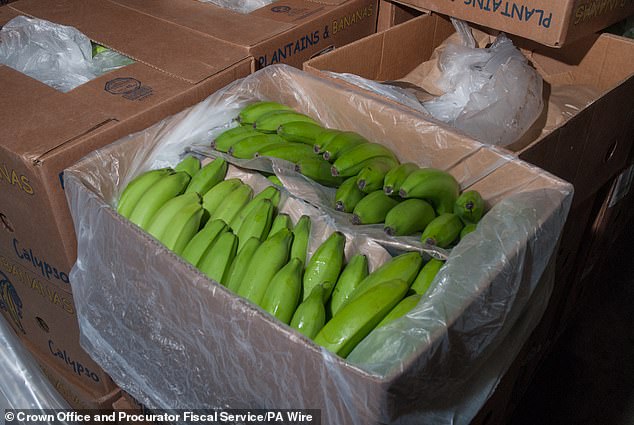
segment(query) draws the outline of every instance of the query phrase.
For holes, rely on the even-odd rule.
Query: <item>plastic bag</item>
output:
[[[43,411],[47,409],[69,409],[70,407],[54,388],[43,373],[31,355],[18,339],[7,323],[4,318],[0,317],[0,345],[2,349],[0,353],[0,394],[0,411],[7,409],[30,409]],[[66,421],[40,422],[44,424],[54,423],[59,424],[66,424]],[[0,423],[4,423],[4,413]],[[0,287],[6,281],[0,281]]]
[[[100,53],[93,58],[92,53],[92,45],[90,39],[73,27],[64,26],[39,19],[18,16],[4,25],[0,31],[0,63],[8,66],[50,86],[62,92],[67,92],[105,73],[134,62],[125,56],[109,50]]]
[[[319,408],[323,424],[411,423],[468,424],[483,405],[541,317],[553,283],[551,266],[555,258],[555,249],[570,206],[572,186],[508,154],[421,121],[420,116],[409,109],[283,65],[273,65],[233,83],[189,109],[98,150],[65,171],[65,188],[78,239],[78,259],[70,274],[84,349],[107,371],[117,384],[149,408]],[[148,235],[118,216],[111,206],[126,183],[145,169],[175,164],[183,151],[208,146],[211,137],[226,128],[241,107],[258,99],[280,101],[322,122],[327,127],[353,130],[392,149],[399,158],[450,171],[464,187],[478,189],[493,207],[477,228],[453,249],[441,274],[411,314],[388,325],[390,330],[367,338],[347,361],[310,342],[254,306],[198,273]],[[322,210],[324,221],[338,227],[337,218]],[[374,345],[388,333],[379,351]],[[359,233],[354,240],[366,241],[366,235]]]
[[[246,14],[272,3],[277,0],[198,0],[206,3],[212,3],[220,7],[226,8],[240,13]]]
[[[448,123],[476,139],[485,143],[505,146],[514,142],[522,136],[538,118],[543,108],[542,93],[543,80],[534,68],[529,65],[527,59],[504,34],[499,35],[489,48],[477,48],[473,37],[467,27],[454,21],[457,30],[462,36],[464,45],[451,44],[446,47],[438,60],[442,75],[437,84],[445,93],[441,96],[423,103],[423,108],[435,118]]]

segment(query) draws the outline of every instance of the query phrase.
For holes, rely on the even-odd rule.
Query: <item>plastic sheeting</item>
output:
[[[78,259],[70,275],[80,325],[82,345],[121,387],[149,408],[320,408],[323,424],[407,423],[466,424],[475,416],[503,375],[543,313],[552,288],[554,252],[570,206],[573,186],[508,154],[422,121],[414,112],[329,80],[322,79],[283,65],[270,66],[232,84],[193,107],[93,153],[65,171],[65,187],[78,238]],[[491,208],[477,228],[453,249],[427,294],[408,315],[369,335],[345,360],[328,352],[243,299],[205,277],[113,210],[118,194],[132,178],[147,169],[176,164],[185,150],[207,151],[211,138],[228,128],[241,107],[257,99],[278,100],[314,117],[329,127],[356,131],[391,148],[399,158],[450,171],[465,189],[479,190]],[[306,201],[319,210],[325,224],[354,233],[351,240],[372,242],[370,229],[352,226],[309,196]],[[278,166],[281,178],[293,182],[295,178],[284,174]],[[300,186],[289,185],[291,194]]]
[[[0,403],[0,412],[9,409],[29,409],[43,411],[49,409],[70,409],[69,405],[52,386],[28,351],[19,340],[4,319],[0,316],[0,345],[2,349],[0,353]],[[57,420],[53,422],[42,422],[43,425],[48,424],[67,424]],[[0,419],[0,424],[4,424],[5,418],[3,413]]]
[[[90,39],[75,28],[61,25],[40,19],[17,16],[7,23],[0,30],[0,63],[8,66],[50,86],[62,92],[68,92],[76,87],[112,70],[131,64],[133,60],[111,50],[106,50],[92,57],[92,45]]]

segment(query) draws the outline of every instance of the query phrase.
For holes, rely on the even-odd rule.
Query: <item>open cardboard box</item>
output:
[[[377,0],[279,0],[246,14],[239,13],[216,5],[195,0],[156,0],[149,2],[142,0],[113,0],[125,7],[193,30],[201,34],[225,41],[248,51],[253,57],[258,68],[281,63],[301,68],[303,62],[321,53],[346,44],[375,32],[377,20]]]
[[[468,420],[476,414],[542,314],[552,286],[551,262],[572,198],[571,185],[517,158],[440,128],[420,128],[418,116],[407,109],[286,66],[270,66],[230,85],[199,104],[152,127],[96,151],[65,171],[67,196],[79,238],[78,261],[70,274],[82,333],[82,344],[124,390],[149,408],[320,408],[322,423],[362,424],[391,422],[397,418],[408,424],[441,417]],[[479,190],[493,207],[475,231],[455,248],[429,291],[414,312],[367,338],[346,360],[329,353],[250,303],[209,279],[120,215],[111,207],[128,180],[147,168],[175,164],[184,149],[208,144],[210,135],[218,134],[244,105],[259,98],[283,102],[333,128],[352,130],[392,148],[399,158],[450,171],[463,186]]]
[[[507,147],[521,158],[574,184],[575,190],[574,205],[579,205],[624,168],[634,140],[634,42],[618,36],[603,34],[586,38],[562,49],[554,49],[513,39],[544,79],[544,111],[535,124],[522,139]],[[326,73],[351,73],[375,81],[400,80],[431,58],[433,51],[455,31],[447,17],[435,14],[421,16],[306,62],[303,69],[311,72]],[[572,96],[578,87],[578,93],[593,93],[577,100],[572,97],[571,103],[578,102],[579,108],[568,108],[563,113],[553,105],[554,91]]]
[[[526,38],[553,47],[560,47],[599,31],[634,14],[634,3],[630,1],[561,0],[555,1],[550,0],[512,1],[470,0],[456,1],[434,0],[396,0],[395,2],[422,10],[436,12]]]
[[[0,209],[2,228],[0,235],[1,268],[12,285],[11,300],[3,299],[0,305],[13,306],[0,309],[19,335],[29,341],[43,355],[55,356],[50,347],[51,339],[64,355],[63,362],[70,368],[71,358],[99,375],[90,386],[95,390],[109,392],[115,387],[78,344],[77,324],[68,275],[76,257],[76,239],[64,192],[63,170],[86,154],[123,136],[146,127],[199,101],[221,87],[252,72],[252,61],[246,50],[224,42],[203,37],[193,31],[129,9],[109,1],[90,0],[79,2],[60,0],[47,2],[24,0],[0,8],[0,25],[17,16],[25,15],[75,27],[93,40],[133,59],[134,63],[103,75],[68,92],[64,93],[7,66],[0,66],[0,108],[4,111],[0,125],[0,184],[6,197]]]

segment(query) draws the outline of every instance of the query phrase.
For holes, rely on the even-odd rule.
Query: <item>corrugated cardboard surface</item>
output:
[[[634,2],[630,0],[562,0],[558,1],[544,0],[506,0],[502,1],[482,0],[449,1],[443,0],[395,0],[397,2],[421,9],[436,12],[536,41],[548,46],[559,47],[594,33],[624,19],[634,13]]]
[[[247,14],[242,14],[213,5],[192,0],[158,0],[151,2],[140,0],[114,0],[119,4],[151,16],[189,28],[195,31],[248,49],[259,68],[277,63],[284,63],[300,68],[303,62],[323,51],[344,45],[376,31],[377,9],[378,0],[344,0],[322,1],[300,0],[281,0]]]
[[[21,318],[16,315],[17,304],[12,311],[3,311],[18,333],[43,355],[59,362],[62,368],[73,369],[70,358],[99,378],[83,384],[102,395],[114,388],[106,375],[79,346],[79,334],[68,275],[76,257],[76,239],[64,192],[62,170],[95,149],[149,125],[203,99],[218,88],[252,72],[252,60],[245,49],[217,40],[208,40],[192,31],[105,1],[80,2],[61,0],[46,2],[24,0],[0,8],[0,25],[21,14],[75,26],[92,39],[134,58],[137,62],[92,80],[65,94],[6,66],[0,66],[0,155],[0,185],[5,199],[0,208],[0,252],[3,258],[1,266],[19,293]],[[60,357],[51,352],[48,341],[53,341],[54,351],[68,354]]]
[[[361,130],[365,136],[388,145],[401,158],[449,170],[462,181],[467,180],[493,204],[514,194],[544,193],[549,200],[530,209],[537,223],[526,240],[519,240],[500,266],[505,272],[469,275],[470,301],[459,314],[447,304],[446,329],[432,327],[430,345],[422,343],[385,377],[373,374],[325,352],[226,289],[210,281],[116,213],[103,201],[118,191],[110,167],[153,148],[155,128],[109,146],[69,170],[68,190],[78,226],[85,226],[90,238],[82,239],[82,269],[75,269],[78,275],[76,297],[81,303],[80,317],[86,345],[124,389],[150,407],[218,405],[247,408],[297,405],[321,408],[324,423],[376,423],[406,416],[432,401],[424,396],[425,390],[447,390],[454,382],[443,374],[452,371],[458,381],[470,357],[470,343],[461,344],[463,333],[451,329],[473,326],[474,316],[487,315],[487,305],[509,286],[510,269],[526,258],[530,263],[515,276],[524,282],[515,299],[525,299],[533,278],[553,282],[533,261],[547,262],[550,257],[532,243],[555,242],[558,235],[545,233],[556,221],[562,227],[570,200],[570,185],[516,159],[439,128],[429,132],[419,132],[417,118],[408,111],[285,67],[262,69],[242,90],[256,89],[260,96],[281,101],[323,117],[327,125]],[[227,93],[240,95],[244,92],[232,86]],[[526,327],[534,326],[531,317],[524,316]],[[455,357],[445,351],[455,343]],[[509,355],[509,345],[496,354]],[[115,356],[104,356],[110,349],[119,353]],[[427,361],[429,368],[424,373],[421,368]],[[101,253],[98,257],[88,254],[97,250]],[[489,322],[487,337],[493,338]],[[508,332],[516,338],[524,334]],[[508,218],[516,224],[517,215]],[[130,380],[130,375],[145,378]]]
[[[68,403],[71,408],[78,410],[89,409],[87,410],[100,409],[110,410],[114,408],[113,404],[122,397],[121,390],[115,386],[111,391],[107,393],[96,395],[88,389],[84,387],[70,375],[60,369],[48,359],[37,352],[27,345],[40,368],[53,386]]]
[[[22,341],[28,346],[29,350],[69,376],[73,376],[75,381],[97,398],[117,388],[110,378],[80,346],[79,327],[72,295],[40,275],[30,272],[28,260],[16,258],[15,252],[6,252],[3,248],[0,252],[0,277],[3,283],[3,290],[0,294],[0,304],[4,306],[0,311]]]
[[[582,201],[623,168],[634,139],[634,43],[626,39],[610,35],[602,35],[583,40],[561,49],[544,48],[534,43],[520,44],[528,58],[545,80],[545,103],[550,98],[549,87],[554,84],[564,88],[569,84],[589,85],[601,95],[572,116],[562,120],[547,131],[543,131],[549,109],[545,108],[542,116],[524,138],[508,147],[522,158],[575,184],[575,204]],[[435,15],[419,17],[381,33],[369,37],[307,62],[304,69],[315,72],[326,71],[355,74],[377,81],[402,79],[424,62],[428,61],[434,49],[454,32],[453,26],[444,18]],[[406,51],[402,46],[410,46]]]

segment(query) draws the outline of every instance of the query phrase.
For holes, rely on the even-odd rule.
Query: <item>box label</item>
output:
[[[107,81],[105,85],[104,90],[110,94],[122,96],[124,99],[134,101],[141,101],[153,95],[153,89],[149,86],[144,85],[137,79],[129,77],[120,77]]]
[[[15,288],[6,274],[0,271],[0,310],[6,311],[14,324],[22,333],[26,333],[22,325],[21,321],[23,317],[22,312],[22,302]]]
[[[98,383],[100,380],[99,376],[76,360],[73,360],[69,353],[64,349],[56,345],[52,339],[48,341],[49,350],[51,355],[59,360],[63,361],[64,364],[76,374],[81,377],[84,377],[88,380]]]
[[[50,285],[44,283],[39,279],[32,276],[19,265],[3,256],[0,256],[0,265],[5,272],[0,278],[6,278],[7,282],[5,285],[13,287],[8,279],[9,275],[16,282],[20,283],[24,286],[30,288],[51,303],[65,312],[70,315],[75,315],[74,305],[71,298],[67,295],[57,290]],[[22,318],[22,303],[16,293],[14,288],[13,291],[12,303],[8,304],[5,308],[11,315],[15,322],[17,318]],[[5,303],[9,302],[10,288],[2,288],[2,294],[0,296]],[[24,331],[20,323],[19,327]]]
[[[261,68],[278,63],[283,63],[287,61],[292,57],[308,49],[313,50],[321,50],[328,46],[323,46],[331,36],[347,30],[351,27],[373,16],[374,12],[373,6],[369,5],[358,9],[352,13],[333,19],[331,25],[327,25],[322,29],[317,29],[302,36],[259,57],[257,65]]]
[[[498,14],[518,22],[523,22],[532,23],[544,28],[549,28],[552,20],[552,12],[530,6],[520,2],[497,0],[464,0],[464,4],[480,11]]]
[[[593,0],[576,6],[574,13],[574,19],[573,24],[576,25],[582,24],[600,16],[609,14],[620,8],[624,8],[633,4],[634,0]]]
[[[31,248],[22,246],[17,238],[14,238],[12,244],[17,258],[24,262],[28,263],[40,272],[42,276],[49,280],[57,280],[69,285],[69,280],[68,273],[62,271],[53,265],[49,264],[46,260],[38,257]]]
[[[0,164],[0,181],[5,184],[15,187],[27,194],[32,195],[35,193],[27,177],[14,169],[10,168],[5,164]]]

